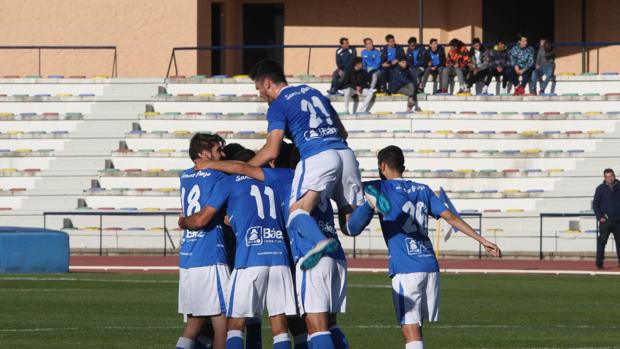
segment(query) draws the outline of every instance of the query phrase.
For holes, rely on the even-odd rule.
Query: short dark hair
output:
[[[276,83],[287,83],[285,75],[283,69],[278,62],[270,59],[263,59],[256,63],[252,68],[249,73],[250,78],[255,81],[264,79],[269,78],[272,82]]]
[[[252,159],[256,154],[253,150],[247,149],[243,149],[237,152],[236,152],[232,159],[233,160],[239,161],[246,162]]]
[[[413,36],[408,39],[408,44],[416,44],[417,42],[417,38]]]
[[[472,39],[472,45],[475,44],[481,44],[481,39],[477,37],[476,37]]]
[[[279,155],[275,160],[274,165],[277,168],[284,168],[295,169],[295,168],[300,160],[300,156],[298,150],[294,144],[290,143],[282,142]]]
[[[431,38],[429,42],[429,44],[437,43],[439,41],[435,38]]]
[[[229,160],[233,158],[237,152],[246,149],[245,147],[238,143],[230,143],[225,146],[222,150],[223,151],[225,155],[225,159]]]
[[[363,39],[363,43],[366,44],[367,41],[373,42],[373,40],[369,37],[367,37]]]
[[[385,41],[389,41],[390,40],[395,39],[394,35],[391,34],[387,34],[385,37]]]
[[[454,47],[458,49],[460,49],[463,45],[462,41],[456,38],[454,38],[450,40],[449,45],[450,46]]]
[[[340,45],[342,45],[344,41],[348,41],[348,38],[346,37],[341,37],[339,40]]]
[[[377,156],[379,166],[384,162],[388,167],[401,173],[405,171],[404,160],[404,155],[400,147],[394,145],[390,145],[380,150]]]
[[[225,144],[225,140],[220,136],[216,134],[197,133],[190,139],[189,153],[190,159],[193,161],[199,158],[199,154],[206,150],[206,151],[210,151],[215,145],[219,145],[223,147]]]
[[[610,168],[606,168],[604,171],[604,175],[608,174],[609,173],[613,174],[611,175],[615,175],[615,174],[614,170]]]
[[[500,43],[504,44],[507,42],[502,38],[498,38],[496,42],[496,44],[500,44]]]
[[[524,38],[526,39],[528,38],[526,34],[522,33],[518,33],[517,36],[517,38],[519,41]]]

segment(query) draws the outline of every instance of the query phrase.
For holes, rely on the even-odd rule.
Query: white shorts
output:
[[[238,318],[244,318],[261,317],[266,304],[269,316],[273,316],[281,314],[292,315],[297,315],[293,282],[290,267],[286,266],[257,266],[240,269],[234,269],[231,277],[230,290],[230,294],[227,300],[227,317]]]
[[[225,300],[228,293],[228,289],[230,274],[228,266],[221,264],[216,265],[192,268],[179,268],[179,289],[178,312],[184,315],[203,316],[215,316],[226,313]]]
[[[303,271],[300,268],[302,262],[298,262],[296,268],[296,286],[300,316],[306,313],[346,313],[347,285],[347,268],[346,261],[340,260],[336,260],[330,257],[323,257],[316,266],[311,269]]]
[[[333,199],[340,208],[348,205],[355,206],[361,206],[364,202],[364,198],[360,171],[358,162],[353,151],[349,148],[337,150],[327,150],[300,161],[297,165],[293,182],[289,204],[292,205],[304,195],[309,190],[320,192],[322,199]]]
[[[439,305],[439,272],[433,272],[429,273],[423,272],[415,272],[417,273],[397,274],[392,278],[392,294],[398,320],[400,325],[415,324],[422,326],[423,322],[427,321],[431,322],[438,321]]]

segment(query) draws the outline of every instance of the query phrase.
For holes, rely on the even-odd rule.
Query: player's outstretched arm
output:
[[[221,161],[213,161],[202,158],[195,161],[196,164],[194,168],[195,170],[208,169],[216,170],[230,174],[235,174],[247,176],[260,181],[264,181],[264,173],[262,168],[250,165],[244,162],[231,160]]]
[[[499,247],[495,244],[487,240],[476,232],[473,228],[459,217],[454,214],[449,210],[445,210],[445,211],[441,213],[441,217],[445,219],[450,225],[472,238],[477,241],[484,246],[485,250],[492,255],[496,257],[501,257],[501,251]]]
[[[216,215],[217,211],[213,206],[207,206],[200,211],[188,217],[179,216],[178,224],[181,229],[197,230],[209,224],[212,218]]]
[[[275,129],[270,132],[267,135],[265,144],[248,163],[250,165],[259,167],[265,165],[269,162],[276,159],[279,154],[280,150],[281,144],[284,138],[284,130],[279,129]]]

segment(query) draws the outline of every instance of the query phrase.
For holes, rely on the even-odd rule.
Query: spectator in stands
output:
[[[532,72],[534,68],[534,49],[528,45],[528,38],[523,34],[519,34],[518,37],[519,40],[517,45],[512,48],[509,53],[509,57],[510,65],[507,70],[507,75],[515,88],[514,95],[525,95],[525,87],[530,81]],[[519,82],[519,77],[521,77],[521,82]]]
[[[342,37],[340,40],[340,48],[337,49],[336,54],[336,60],[337,68],[334,72],[332,76],[332,80],[330,90],[327,92],[330,94],[336,94],[339,89],[341,89],[342,84],[342,80],[344,77],[344,73],[352,67],[356,56],[356,52],[355,48],[350,48],[348,38]]]
[[[438,39],[432,38],[429,43],[429,48],[424,51],[424,55],[425,69],[423,77],[418,89],[423,91],[428,80],[429,75],[433,75],[433,79],[436,80],[440,77],[442,72],[444,68],[446,58],[444,48],[438,44]]]
[[[485,81],[485,86],[483,89],[482,93],[488,93],[488,88],[494,76],[497,82],[502,84],[502,90],[505,91],[507,83],[506,71],[509,64],[505,41],[503,39],[499,39],[493,49],[488,51],[488,70]]]
[[[380,52],[374,48],[374,44],[372,38],[365,38],[364,41],[365,48],[361,52],[362,61],[363,65],[363,69],[369,74],[371,78],[370,87],[371,90],[375,90],[379,78],[381,74],[381,52]]]
[[[467,91],[471,89],[473,85],[485,79],[488,72],[489,62],[489,58],[488,53],[486,49],[479,38],[474,38],[469,52],[470,61],[469,66],[469,73],[468,77],[466,81],[467,87]],[[482,90],[482,94],[487,94],[487,89],[485,85]]]
[[[396,44],[394,35],[390,34],[385,36],[386,44],[381,53],[382,63],[382,70],[381,77],[382,81],[381,88],[382,91],[386,91],[385,83],[391,80],[390,74],[398,64],[401,59],[405,58],[405,53],[401,46]]]
[[[610,234],[613,233],[616,246],[616,250],[618,261],[620,267],[620,231],[618,230],[620,227],[620,182],[616,179],[614,171],[608,168],[604,170],[604,181],[596,189],[593,201],[593,209],[599,224],[600,233],[597,239],[596,265],[598,269],[603,269],[604,254],[606,245]]]
[[[411,71],[415,86],[419,85],[420,80],[424,72],[426,66],[424,60],[425,49],[423,45],[418,45],[416,37],[410,37],[408,41],[408,47],[406,53],[407,62]]]
[[[344,103],[346,114],[350,113],[349,104],[352,97],[354,100],[353,113],[357,113],[358,97],[360,96],[364,96],[364,101],[361,110],[359,111],[364,112],[368,111],[370,103],[374,95],[373,91],[370,88],[370,76],[363,68],[363,61],[361,57],[356,57],[354,66],[346,72],[343,81]]]
[[[390,75],[391,79],[389,82],[389,94],[402,94],[408,96],[407,108],[406,111],[410,113],[415,105],[417,89],[414,82],[414,78],[412,76],[410,68],[405,57],[402,57],[397,66],[393,70]]]
[[[530,85],[530,93],[536,95],[536,86],[539,80],[542,79],[539,92],[540,94],[544,94],[547,86],[554,74],[555,66],[555,48],[549,39],[541,39],[535,62],[535,68],[532,73],[532,79]]]
[[[457,94],[468,92],[468,89],[465,82],[465,76],[468,70],[470,60],[469,53],[463,42],[457,39],[452,39],[449,44],[451,49],[449,51],[447,55],[445,67],[442,72],[441,76],[440,85],[440,93],[447,93],[450,78],[456,75],[459,83],[459,89]]]

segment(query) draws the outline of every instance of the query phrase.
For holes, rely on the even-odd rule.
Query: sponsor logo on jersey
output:
[[[264,243],[275,243],[282,242],[284,239],[283,231],[278,229],[258,226],[248,228],[246,235],[246,246],[256,246],[261,245]]]
[[[332,137],[338,137],[338,129],[335,127],[322,127],[324,128],[320,128],[308,130],[304,132],[304,138],[306,141],[314,139]]]
[[[408,255],[414,255],[429,254],[432,250],[432,245],[430,241],[422,241],[411,238],[406,238],[405,241]]]

